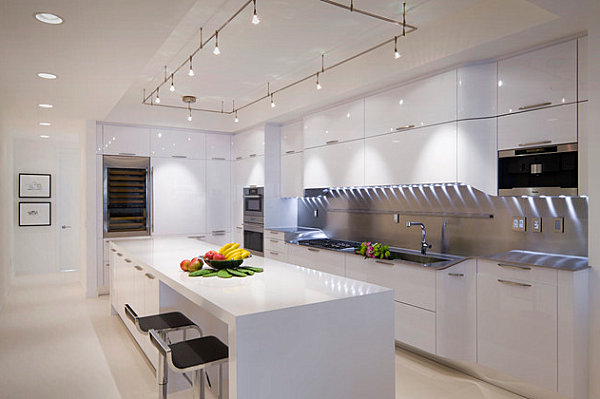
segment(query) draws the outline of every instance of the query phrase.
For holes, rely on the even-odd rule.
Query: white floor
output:
[[[11,289],[6,303],[0,311],[0,398],[136,398],[157,398],[157,392],[153,372],[138,350],[119,319],[109,314],[108,296],[95,299],[85,299],[76,273],[62,273],[53,275],[18,277]],[[480,399],[517,399],[521,397],[408,352],[396,350],[396,399]],[[191,391],[185,391],[168,397],[174,399],[191,398]]]

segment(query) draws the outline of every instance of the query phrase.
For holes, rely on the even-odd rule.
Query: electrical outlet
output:
[[[399,214],[394,214],[394,215],[393,219],[395,223],[399,223],[400,221],[400,219]]]
[[[563,217],[553,218],[553,231],[557,233],[564,233],[564,219]]]
[[[526,217],[522,216],[514,216],[512,220],[512,230],[522,232],[526,231]]]
[[[535,217],[531,219],[531,228],[532,232],[536,233],[540,233],[542,230],[542,219],[538,217]]]
[[[318,209],[315,209],[313,213],[314,217],[317,218],[318,216]]]

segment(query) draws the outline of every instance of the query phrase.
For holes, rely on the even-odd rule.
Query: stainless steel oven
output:
[[[264,251],[263,247],[264,243],[264,224],[252,223],[244,222],[244,247],[252,253],[256,255],[262,256]]]
[[[263,255],[264,229],[264,200],[263,195],[264,191],[264,187],[249,187],[243,189],[243,201],[244,205],[243,209],[244,223],[244,247],[254,254],[261,256]]]
[[[264,187],[249,187],[243,189],[244,219],[248,217],[261,218],[261,223],[264,218],[264,203],[263,199],[264,193]]]

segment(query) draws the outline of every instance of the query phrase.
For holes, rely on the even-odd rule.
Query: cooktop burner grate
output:
[[[330,249],[335,249],[339,250],[357,247],[357,243],[350,241],[337,240],[329,239],[316,239],[312,240],[302,240],[298,242],[300,245]]]

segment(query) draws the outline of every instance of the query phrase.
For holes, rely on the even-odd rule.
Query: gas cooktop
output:
[[[360,244],[352,241],[348,241],[329,239],[312,239],[310,240],[299,240],[298,243],[300,245],[322,248],[327,249],[342,250],[354,248]]]

